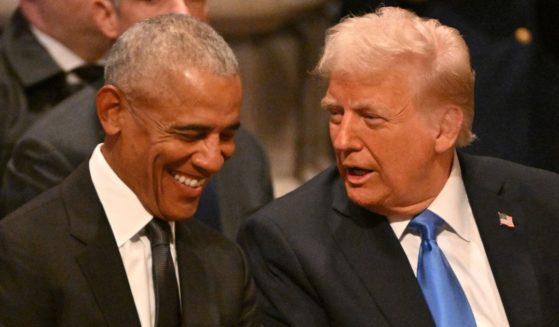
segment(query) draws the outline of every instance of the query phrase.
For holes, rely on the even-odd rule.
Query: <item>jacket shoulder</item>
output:
[[[266,224],[271,223],[280,225],[286,228],[305,228],[304,226],[324,223],[325,216],[331,211],[335,198],[337,192],[343,192],[343,186],[339,177],[336,167],[330,167],[319,174],[298,188],[273,201],[249,217],[249,221],[247,225],[254,224]]]

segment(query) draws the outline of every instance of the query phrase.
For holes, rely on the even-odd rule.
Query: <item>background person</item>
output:
[[[108,0],[21,0],[18,8],[3,31],[0,48],[0,175],[1,178],[14,144],[29,127],[58,103],[82,87],[102,77],[102,68],[97,66],[116,38],[134,22],[160,14],[172,12],[191,14],[184,0],[168,0],[155,2],[126,0],[115,2]],[[205,13],[197,9],[200,18],[206,18]]]

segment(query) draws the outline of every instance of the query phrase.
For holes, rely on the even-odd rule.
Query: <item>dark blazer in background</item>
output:
[[[45,113],[77,89],[67,85],[65,73],[54,61],[48,52],[38,41],[31,31],[29,24],[19,9],[12,16],[3,33],[0,40],[0,179],[2,176],[6,163],[10,156],[13,145],[25,131],[30,126]]]
[[[370,212],[350,202],[336,168],[330,168],[297,190],[271,203],[253,215],[239,234],[239,241],[248,257],[257,288],[266,326],[286,325],[293,326],[434,326],[411,266],[399,242],[385,217]],[[491,158],[462,155],[460,159],[465,187],[508,319],[511,326],[559,326],[559,312],[559,175]],[[516,227],[512,229],[500,225],[498,211],[512,216]]]
[[[8,327],[33,326],[141,326],[126,274],[112,231],[92,183],[87,163],[84,163],[61,184],[38,197],[0,222],[0,325]],[[183,317],[183,326],[255,326],[255,291],[243,254],[236,244],[198,221],[192,219],[176,223],[176,243]]]
[[[0,192],[0,217],[7,214],[45,190],[59,183],[83,161],[89,158],[95,146],[103,140],[103,133],[96,114],[95,101],[96,87],[88,87],[71,96],[50,112],[25,133],[15,146],[12,157],[8,163]],[[245,129],[241,128],[236,135],[236,151],[232,158],[226,161],[223,169],[214,176],[217,190],[221,226],[225,235],[234,239],[239,228],[249,215],[273,199],[273,191],[269,164],[267,156],[259,142]]]

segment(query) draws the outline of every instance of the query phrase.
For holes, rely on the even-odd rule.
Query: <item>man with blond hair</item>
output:
[[[258,211],[240,232],[239,239],[248,256],[256,282],[267,325],[312,326],[545,326],[558,324],[559,278],[559,204],[556,198],[559,193],[559,175],[492,158],[465,155],[456,150],[472,142],[473,98],[474,75],[470,65],[468,48],[457,30],[399,8],[385,7],[364,16],[347,18],[329,30],[323,55],[316,71],[328,81],[328,89],[321,103],[330,118],[329,127],[337,165],[328,169],[295,191]]]

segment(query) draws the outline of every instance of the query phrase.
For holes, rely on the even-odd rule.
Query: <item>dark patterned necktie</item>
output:
[[[169,223],[155,217],[146,227],[146,235],[150,241],[151,245],[153,276],[156,314],[155,327],[176,327],[180,325],[181,318],[179,293],[174,264],[172,258],[170,248],[171,232]]]
[[[445,221],[430,210],[426,210],[417,216],[409,223],[409,227],[418,231],[421,235],[422,240],[419,255],[417,271],[417,279],[437,327],[449,327],[453,326],[472,327],[477,326],[471,308],[463,290],[459,282],[442,251],[439,247],[436,240],[437,230]]]

